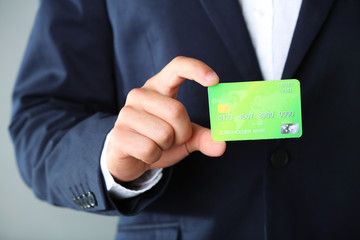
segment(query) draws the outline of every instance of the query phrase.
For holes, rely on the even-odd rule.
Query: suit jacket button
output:
[[[284,168],[288,165],[289,159],[290,158],[288,153],[286,150],[282,149],[278,149],[272,153],[270,158],[271,166],[274,168],[281,169],[279,168]]]
[[[76,204],[77,205],[81,208],[85,208],[84,203],[83,205],[83,200],[81,196],[77,196],[73,198],[73,200]]]
[[[83,208],[82,207],[80,200],[78,196],[77,196],[73,198],[74,203],[79,207]]]
[[[97,204],[95,196],[92,192],[88,192],[87,195],[88,201],[90,205],[90,207],[95,207]]]
[[[87,195],[83,194],[81,196],[82,204],[85,209],[87,209],[91,207],[89,203]]]

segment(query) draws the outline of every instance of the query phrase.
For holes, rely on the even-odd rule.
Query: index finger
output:
[[[152,89],[158,92],[163,95],[175,98],[177,94],[179,86],[187,79],[197,82],[203,86],[211,86],[215,85],[219,82],[219,78],[217,74],[207,65],[201,61],[193,58],[184,57],[180,56],[175,58],[167,65],[156,75],[150,79],[145,83],[144,88]]]

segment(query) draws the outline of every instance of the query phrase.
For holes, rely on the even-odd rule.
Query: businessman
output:
[[[15,145],[18,164],[22,177],[38,197],[54,205],[95,213],[120,216],[116,239],[356,239],[360,237],[360,188],[359,133],[358,122],[360,118],[360,67],[360,0],[248,1],[244,0],[126,1],[113,0],[69,1],[42,0],[13,94],[13,111],[10,131]],[[300,79],[304,134],[300,139],[223,142],[214,142],[211,138],[206,87],[222,82],[286,79]]]

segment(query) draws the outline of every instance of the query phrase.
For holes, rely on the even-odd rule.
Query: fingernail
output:
[[[205,75],[207,81],[209,82],[218,81],[219,77],[218,76],[214,71],[211,71],[207,73],[206,76]]]

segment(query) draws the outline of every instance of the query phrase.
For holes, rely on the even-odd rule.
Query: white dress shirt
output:
[[[239,0],[248,30],[254,47],[256,52],[258,61],[264,78],[263,80],[280,80],[281,78],[295,28],[301,6],[302,0]]]
[[[257,57],[264,80],[280,80],[285,64],[301,6],[302,0],[239,0],[245,20]],[[100,162],[107,189],[112,196],[122,199],[136,196],[150,189],[159,182],[162,176],[162,169],[151,170],[138,179],[134,181],[135,189],[130,189],[126,188],[115,182],[108,169],[106,163],[106,151],[111,133],[110,131],[106,139],[102,153]],[[257,81],[262,79],[253,79]]]

